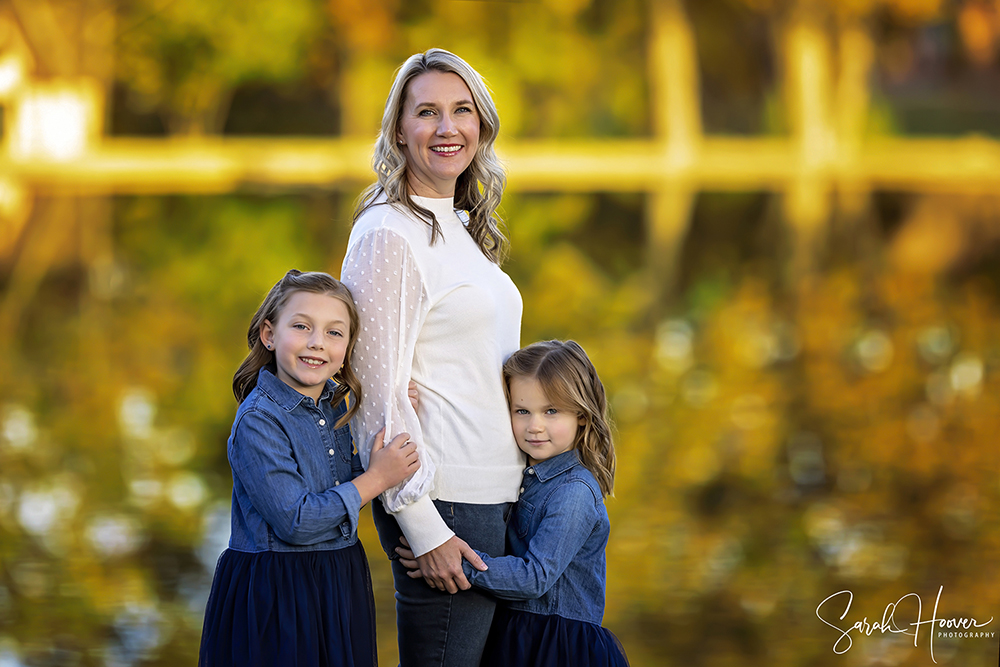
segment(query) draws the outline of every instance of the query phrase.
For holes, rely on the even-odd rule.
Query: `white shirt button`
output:
[[[335,481],[335,486],[339,486],[340,482],[339,481]]]
[[[335,450],[332,448],[328,450],[329,455],[331,456],[335,455]]]
[[[326,422],[326,420],[324,419],[320,419],[319,421],[319,425],[321,426],[325,426]]]
[[[525,490],[524,487],[521,487],[519,491],[519,494],[523,494]]]
[[[535,473],[533,469],[534,468],[528,468],[526,472],[530,475],[534,475]]]

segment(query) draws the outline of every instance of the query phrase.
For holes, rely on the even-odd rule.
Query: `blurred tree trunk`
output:
[[[785,218],[790,226],[793,254],[790,277],[793,283],[812,272],[819,247],[822,243],[830,215],[831,194],[825,172],[829,169],[836,150],[836,136],[832,118],[833,62],[834,55],[829,30],[829,14],[813,2],[804,1],[798,3],[789,13],[780,31],[780,60],[783,66],[782,80],[789,126],[802,169],[786,191],[784,197]]]
[[[109,198],[81,198],[74,193],[60,190],[52,200],[29,217],[15,245],[6,288],[0,301],[0,345],[10,345],[17,340],[17,328],[24,310],[35,296],[46,275],[56,266],[79,264],[87,277],[101,272],[95,267],[108,266],[113,262],[111,236],[111,207]],[[115,7],[109,0],[8,0],[15,20],[22,33],[31,53],[35,71],[27,73],[28,79],[23,85],[29,87],[36,81],[54,80],[69,83],[96,83],[105,100],[109,99],[114,72]],[[107,125],[108,105],[101,101],[99,106],[104,112],[103,127]],[[81,288],[81,297],[88,299],[90,285],[86,282]],[[39,193],[25,192],[24,196],[31,200]]]
[[[694,185],[687,175],[701,145],[702,127],[697,51],[692,27],[681,0],[661,0],[651,4],[651,28],[649,57],[652,115],[654,136],[663,143],[664,159],[671,174],[658,190],[650,194],[647,212],[648,235],[650,239],[648,261],[654,293],[654,310],[659,311],[672,296],[678,275],[681,251],[689,226],[696,194]]]

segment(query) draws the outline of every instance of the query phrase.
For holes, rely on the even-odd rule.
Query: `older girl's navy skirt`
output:
[[[272,667],[283,665],[302,667],[377,667],[375,613],[370,573],[363,547],[358,542],[347,548],[327,551],[250,553],[226,550],[219,559],[206,610],[199,660],[200,667]]]
[[[565,618],[557,615],[546,615],[508,609],[502,603],[497,607],[480,667],[567,667],[628,667],[628,662],[622,646],[615,635],[608,630],[593,623]]]

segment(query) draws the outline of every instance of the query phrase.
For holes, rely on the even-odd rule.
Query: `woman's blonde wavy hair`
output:
[[[328,274],[320,272],[301,272],[292,268],[272,287],[251,320],[247,334],[249,353],[233,376],[233,391],[238,403],[242,403],[257,384],[258,373],[261,368],[266,367],[277,376],[275,353],[265,347],[261,339],[261,334],[265,321],[277,322],[282,311],[293,294],[299,291],[327,295],[342,301],[347,308],[350,321],[350,330],[343,363],[332,379],[338,384],[331,402],[334,406],[351,394],[347,411],[337,422],[335,427],[339,428],[348,423],[360,407],[361,395],[361,384],[350,364],[360,328],[358,313],[350,291],[345,285]]]
[[[510,405],[510,385],[512,378],[536,379],[548,401],[559,408],[574,412],[583,419],[574,443],[581,462],[596,478],[603,495],[612,495],[616,462],[611,422],[604,388],[591,361],[580,345],[574,341],[549,340],[532,344],[513,353],[503,365],[504,391]]]
[[[380,133],[374,147],[373,166],[377,179],[359,197],[353,217],[354,222],[385,193],[386,203],[405,206],[431,227],[431,244],[442,234],[440,226],[432,212],[413,203],[408,196],[407,168],[405,156],[396,140],[410,82],[417,76],[430,71],[455,74],[461,77],[470,90],[480,118],[479,144],[470,165],[457,179],[454,204],[456,209],[467,211],[470,218],[467,229],[484,254],[496,264],[501,264],[507,253],[507,240],[500,228],[502,222],[497,213],[506,183],[506,173],[495,153],[494,144],[500,125],[499,116],[487,85],[479,74],[461,58],[445,50],[435,48],[409,57],[397,71],[385,105]]]

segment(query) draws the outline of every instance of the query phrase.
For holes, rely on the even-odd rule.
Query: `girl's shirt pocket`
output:
[[[526,500],[520,500],[515,504],[512,516],[508,524],[512,526],[519,538],[525,538],[531,530],[531,524],[534,513],[534,506]]]

